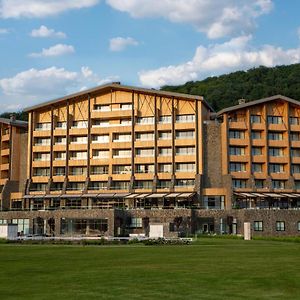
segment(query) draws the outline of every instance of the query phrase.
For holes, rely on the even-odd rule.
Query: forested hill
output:
[[[263,67],[254,68],[247,71],[240,71],[216,77],[210,77],[201,81],[188,82],[183,85],[177,86],[165,86],[161,88],[163,90],[205,96],[204,97],[212,106],[216,111],[237,104],[238,99],[243,98],[249,101],[280,94],[300,101],[300,64],[292,64],[294,65],[283,66],[279,66],[271,68]]]

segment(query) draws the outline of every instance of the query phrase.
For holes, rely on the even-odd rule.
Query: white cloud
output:
[[[58,31],[57,33],[54,29],[48,29],[46,26],[42,25],[41,24],[40,28],[32,30],[30,35],[33,37],[42,38],[52,37],[59,38],[65,38],[66,36],[66,34],[62,32]]]
[[[93,72],[90,68],[85,66],[79,71],[71,71],[53,66],[53,67],[40,70],[33,68],[19,73],[9,78],[0,79],[0,90],[3,95],[0,99],[0,111],[7,111],[14,107],[20,108],[31,105],[34,103],[40,102],[58,97],[94,86],[113,81],[119,77],[117,76],[110,76],[106,78],[102,78]],[[22,104],[20,104],[20,99],[22,99]]]
[[[193,25],[201,32],[205,33],[209,38],[213,39],[233,35],[239,35],[251,32],[256,26],[255,19],[262,15],[270,12],[273,5],[272,0],[220,0],[216,1],[208,0],[106,0],[107,4],[120,11],[129,13],[133,18],[156,17],[160,17],[165,18],[172,22],[179,23],[188,23]]]
[[[116,51],[114,52],[121,51],[125,50],[126,47],[131,46],[137,46],[139,43],[134,39],[130,37],[122,38],[124,37],[118,37],[110,39],[110,45],[109,47],[111,51]]]
[[[32,53],[28,56],[35,57],[45,57],[56,56],[60,56],[68,54],[74,53],[75,51],[74,47],[70,45],[61,44],[57,44],[57,45],[51,47],[47,49],[43,48],[41,53]]]
[[[0,35],[4,34],[8,34],[9,32],[9,30],[4,28],[0,28]]]
[[[99,0],[36,0],[0,0],[0,17],[5,18],[19,18],[23,17],[32,18],[40,18],[58,14],[68,10],[85,8],[93,6],[99,3]]]
[[[271,45],[265,45],[257,49],[251,47],[250,43],[252,36],[243,36],[234,38],[227,42],[220,44],[211,45],[207,47],[199,46],[196,50],[194,57],[188,62],[177,65],[173,65],[153,70],[143,71],[138,74],[141,82],[143,86],[158,87],[169,84],[171,85],[182,84],[188,81],[202,79],[209,76],[218,75],[238,70],[243,70],[262,65],[269,67],[277,65],[291,64],[300,62],[300,48],[289,49],[285,50],[279,47],[275,47]]]

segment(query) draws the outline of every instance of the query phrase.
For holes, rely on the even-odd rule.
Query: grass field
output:
[[[294,299],[300,299],[300,243],[265,241],[251,241],[201,238],[196,244],[185,246],[148,246],[138,245],[116,246],[84,246],[28,245],[0,244],[0,299],[134,299]]]

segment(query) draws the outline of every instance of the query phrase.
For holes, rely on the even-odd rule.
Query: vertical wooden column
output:
[[[288,102],[286,102],[286,113],[284,117],[286,118],[286,123],[287,137],[288,151],[287,155],[288,161],[288,169],[287,174],[288,172],[289,176],[293,176],[292,172],[291,157],[291,146],[290,129],[290,103]]]
[[[87,146],[87,180],[91,179],[90,178],[90,172],[91,166],[90,162],[91,156],[90,158],[91,146],[92,141],[91,136],[91,129],[92,125],[91,118],[91,98],[89,93],[88,96],[88,129]]]
[[[199,116],[198,107],[199,105],[197,99],[195,99],[195,133],[196,139],[195,143],[196,143],[195,147],[196,153],[196,158],[195,162],[196,166],[196,174],[197,176],[200,172],[199,167],[200,158],[199,160],[200,153],[199,155],[200,148],[199,129]],[[202,143],[201,144],[202,146]]]
[[[171,106],[172,104],[171,110],[172,108],[172,179],[171,188],[174,188],[175,184],[175,140],[176,136],[175,129],[176,116],[175,109],[175,104],[174,97],[172,97]]]
[[[0,123],[0,166],[2,163],[2,157],[1,153],[2,149],[2,145],[3,131],[3,123]],[[1,171],[0,173],[0,180],[1,178]]]
[[[9,142],[9,167],[8,176],[8,180],[12,180],[12,163],[13,147],[13,143],[14,139],[13,132],[13,127],[11,123],[9,126],[10,141]]]
[[[263,120],[265,120],[265,152],[266,170],[266,176],[268,177],[270,175],[269,170],[269,155],[268,138],[268,123],[267,112],[267,108],[266,104],[264,104],[263,109]]]
[[[52,105],[51,107],[51,126],[50,147],[50,180],[52,180],[53,176],[53,163],[54,157],[53,153],[54,139],[54,109]]]
[[[70,106],[69,100],[67,100],[67,109],[66,132],[66,165],[65,176],[66,180],[68,180],[69,172],[69,151],[70,135],[69,130],[70,132],[70,110],[69,106]]]
[[[157,160],[158,154],[158,131],[157,127],[158,123],[158,119],[157,102],[157,97],[155,94],[154,101],[154,157],[154,176],[157,177],[158,169],[158,164]],[[161,97],[160,98],[161,100]]]
[[[131,176],[134,177],[135,171],[134,169],[135,165],[135,110],[134,95],[134,91],[132,91],[132,101],[131,118]],[[139,100],[139,93],[138,95],[138,102]]]
[[[32,178],[32,170],[33,152],[33,131],[35,130],[34,126],[35,122],[35,115],[36,113],[32,111],[29,115],[29,132],[28,139],[29,137],[28,154],[28,179],[31,180]]]

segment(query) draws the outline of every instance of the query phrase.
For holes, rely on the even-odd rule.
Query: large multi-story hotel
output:
[[[202,97],[126,86],[115,83],[105,85],[28,108],[29,119],[28,126],[15,120],[1,120],[1,168],[2,202],[1,223],[9,222],[17,223],[21,234],[124,236],[135,234],[148,234],[156,226],[167,237],[205,232],[243,234],[243,222],[251,222],[253,234],[262,235],[298,235],[300,231],[300,103],[282,95],[240,104],[216,113]],[[10,182],[12,189],[4,188]]]

